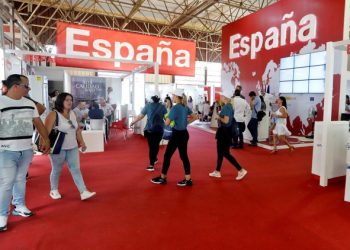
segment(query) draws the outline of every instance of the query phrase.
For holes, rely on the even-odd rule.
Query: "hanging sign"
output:
[[[125,32],[116,31],[104,29],[58,22],[57,27],[57,53],[75,56],[86,56],[98,58],[111,58],[124,60],[145,61],[159,62],[159,74],[194,76],[195,70],[196,43],[192,41],[186,41]],[[64,66],[111,70],[124,71],[130,71],[140,65],[130,63],[93,61],[89,60],[67,59],[57,58],[56,62],[58,66]]]

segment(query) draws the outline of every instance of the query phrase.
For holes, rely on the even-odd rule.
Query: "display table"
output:
[[[269,137],[269,133],[270,117],[267,115],[265,115],[262,120],[262,121],[259,122],[258,127],[258,141],[266,141]]]
[[[312,162],[312,173],[321,177],[325,177],[325,180],[342,176],[346,175],[346,160],[347,150],[346,146],[348,138],[347,137],[349,126],[349,122],[343,121],[331,121],[328,126],[328,130],[326,135],[322,135],[323,122],[315,122],[314,137],[313,155]],[[324,173],[322,173],[321,168],[321,164],[324,159],[326,168]],[[327,135],[327,145],[322,145],[322,137]],[[322,155],[322,148],[326,146],[326,155]],[[326,187],[327,183],[324,183],[322,185]]]
[[[86,145],[87,149],[85,152],[103,152],[104,150],[104,135],[103,130],[86,130],[82,131],[82,136]]]

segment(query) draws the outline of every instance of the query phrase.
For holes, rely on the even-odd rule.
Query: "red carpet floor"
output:
[[[79,200],[79,195],[67,170],[62,173],[60,184],[61,200],[52,200],[49,196],[49,179],[50,165],[46,156],[36,156],[31,167],[27,193],[27,206],[37,214],[29,218],[10,216],[8,230],[0,234],[0,249],[146,249],[319,249],[350,249],[350,204],[343,202],[345,180],[341,179],[331,182],[327,188],[319,187],[317,178],[311,175],[311,148],[299,148],[293,153],[283,149],[276,155],[270,155],[265,149],[248,147],[239,151],[232,151],[239,161],[249,172],[246,178],[240,182],[234,181],[237,171],[224,160],[222,179],[210,179],[207,174],[214,169],[216,159],[214,135],[192,128],[190,132],[189,154],[192,166],[194,186],[183,188],[176,186],[176,182],[184,176],[178,153],[174,155],[168,177],[168,185],[160,186],[150,183],[150,178],[158,174],[159,170],[153,174],[144,170],[147,164],[147,143],[142,137],[134,135],[129,137],[127,141],[115,136],[107,146],[105,153],[85,154],[81,156],[83,173],[88,189],[98,192],[96,197],[84,202]],[[160,153],[160,164],[164,151],[164,146]]]

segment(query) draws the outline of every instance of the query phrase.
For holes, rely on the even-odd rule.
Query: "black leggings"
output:
[[[163,132],[152,132],[144,131],[144,134],[147,139],[149,148],[149,161],[151,166],[154,166],[155,161],[157,160],[157,156],[159,151],[159,146],[161,139],[162,141]]]
[[[242,168],[235,158],[230,154],[230,144],[231,144],[230,140],[231,140],[229,128],[222,128],[222,127],[218,129],[216,137],[217,141],[217,164],[216,171],[220,171],[224,156],[239,172]]]
[[[185,172],[185,175],[190,175],[190,164],[187,152],[187,148],[189,137],[188,131],[186,130],[173,130],[173,134],[171,139],[170,139],[165,152],[164,157],[162,172],[163,175],[167,175],[168,170],[170,166],[170,161],[172,156],[176,150],[178,148],[181,160],[182,160]]]

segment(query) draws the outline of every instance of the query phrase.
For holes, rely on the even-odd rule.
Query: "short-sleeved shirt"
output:
[[[186,105],[186,107],[180,104],[176,104],[178,105],[173,106],[169,113],[169,114],[168,118],[172,121],[176,122],[175,123],[174,129],[177,130],[186,130],[188,122],[187,121],[187,117],[192,114],[192,112]]]
[[[97,108],[89,110],[88,115],[90,119],[102,119],[104,118],[104,114],[102,109],[95,109]]]
[[[33,118],[39,117],[37,109],[35,105],[32,101],[25,98],[21,98],[20,100],[16,100],[8,97],[9,96],[1,96],[0,99],[0,150],[17,151],[21,151],[25,150],[32,149],[33,123]]]
[[[232,124],[232,119],[234,114],[232,106],[229,102],[228,104],[225,104],[222,109],[219,116],[222,118],[225,116],[228,116],[229,118],[229,122],[226,124],[222,122],[219,122],[219,126],[222,127],[230,127]]]
[[[261,110],[261,101],[259,96],[256,96],[254,99],[254,104],[252,110],[251,118],[253,118],[257,119],[257,112]]]
[[[152,125],[152,121],[149,119],[155,116],[152,114],[157,111],[157,115],[161,116],[163,118],[167,111],[164,105],[163,105],[159,103],[149,103],[142,109],[141,113],[144,115],[147,115],[147,122],[145,127],[144,130],[150,130]],[[162,119],[163,123],[162,125],[164,128],[164,122]]]

